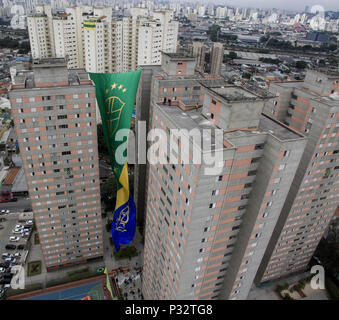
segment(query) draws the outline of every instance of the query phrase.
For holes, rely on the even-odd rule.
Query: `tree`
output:
[[[114,207],[115,205],[115,201],[117,190],[117,182],[115,176],[113,175],[114,176],[110,176],[102,185],[101,183],[100,189],[101,197],[105,204],[111,207]]]
[[[302,60],[298,60],[300,61],[296,61],[296,68],[301,69],[305,69],[307,66],[307,62]]]
[[[210,27],[209,28],[207,32],[207,33],[210,37],[211,41],[216,42],[218,41],[220,29],[221,27],[219,25],[215,24]]]
[[[108,156],[109,154],[106,142],[104,136],[103,128],[102,124],[98,124],[97,127],[97,132],[98,148],[99,154],[103,155],[107,155]]]
[[[265,43],[269,40],[269,36],[262,36],[259,41],[261,42],[259,43]]]
[[[242,75],[242,78],[249,79],[250,79],[252,75],[251,74],[251,73],[244,72]]]
[[[238,57],[236,52],[232,51],[228,54],[229,59],[231,59],[232,60],[237,58]]]

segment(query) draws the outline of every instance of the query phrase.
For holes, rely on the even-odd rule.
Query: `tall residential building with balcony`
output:
[[[98,158],[95,99],[95,89],[85,70],[80,69],[68,70],[65,59],[53,58],[34,60],[32,67],[33,71],[22,74],[18,73],[9,93],[16,132],[18,137],[18,141],[36,225],[41,245],[44,262],[48,270],[63,266],[89,261],[103,256],[103,247]]]
[[[302,133],[307,136],[307,143],[276,228],[259,269],[256,279],[257,284],[280,278],[296,272],[305,270],[332,218],[338,205],[339,195],[339,72],[332,71],[308,70],[304,82],[271,83],[270,90],[277,98],[266,104],[265,111],[282,121],[291,128]]]
[[[246,299],[261,261],[269,242],[289,190],[306,142],[303,135],[262,113],[264,103],[271,97],[258,95],[243,88],[214,82],[194,75],[195,59],[182,57],[178,54],[163,55],[162,71],[153,76],[149,129],[158,128],[168,132],[172,129],[194,129],[201,133],[202,145],[196,142],[196,136],[189,135],[191,146],[189,152],[190,164],[181,164],[179,152],[179,164],[162,164],[148,165],[146,177],[146,213],[143,279],[142,289],[145,299]],[[221,171],[212,175],[205,175],[206,163],[192,164],[193,150],[201,155],[212,155],[215,151],[223,153],[223,161],[217,164]],[[209,148],[210,142],[201,132],[205,129],[221,129],[223,133],[223,147],[217,150]],[[202,107],[195,109],[196,102]]]
[[[52,14],[50,6],[37,6],[35,12],[28,16],[28,29],[33,58],[60,57],[68,57],[68,68],[85,68],[87,72],[126,72],[134,70],[140,65],[161,65],[161,51],[176,52],[178,29],[178,22],[173,20],[173,12],[169,10],[154,11],[149,13],[146,8],[130,8],[130,15],[122,18],[112,16],[112,7],[77,6],[65,8],[65,12]]]

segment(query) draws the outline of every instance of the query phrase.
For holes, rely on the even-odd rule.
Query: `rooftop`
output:
[[[191,55],[190,55],[186,53],[170,53],[162,51],[162,54],[167,56],[171,58],[171,59],[180,60],[190,60],[195,61],[196,58]]]
[[[277,121],[274,119],[268,116],[269,115],[262,114],[262,118],[260,120],[259,125],[259,129],[263,131],[263,132],[267,132],[272,134],[280,140],[290,140],[304,138],[304,136],[296,131],[295,131],[282,123]]]
[[[325,74],[329,76],[331,78],[333,78],[338,79],[339,77],[339,70],[338,68],[336,69],[322,68],[318,68],[316,69],[310,69],[311,71]]]
[[[325,96],[321,97],[320,101],[327,105],[332,106],[339,106],[339,94],[337,93],[335,93],[328,96]]]
[[[21,168],[11,168],[8,173],[5,179],[3,180],[2,185],[12,185],[15,180],[20,169]]]
[[[267,93],[262,90],[262,93],[257,90],[248,90],[253,88],[250,88],[252,87],[247,88],[231,85],[226,85],[228,86],[217,87],[213,87],[207,88],[209,92],[216,94],[220,97],[224,99],[227,103],[236,102],[252,101],[259,100],[268,99],[274,97],[274,96]]]
[[[182,111],[179,107],[175,106],[170,106],[163,104],[158,104],[162,111],[164,111],[172,122],[174,122],[176,127],[179,129],[185,129],[189,131],[193,129],[198,129],[200,132],[200,136],[203,140],[203,129],[218,129],[218,127],[210,120],[205,117],[201,114],[201,109],[196,110]],[[202,151],[209,151],[209,146],[205,143],[201,143]],[[211,130],[212,140],[213,142],[214,136],[214,130]],[[212,150],[214,150],[214,144],[212,143]]]

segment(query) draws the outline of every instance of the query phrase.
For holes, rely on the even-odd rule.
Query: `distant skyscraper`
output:
[[[191,49],[191,53],[195,58],[196,56],[196,69],[203,72],[204,71],[205,59],[205,46],[203,42],[193,42],[192,45]]]
[[[124,72],[135,70],[138,65],[161,65],[161,51],[170,52],[176,52],[178,29],[178,22],[173,20],[173,11],[169,10],[154,11],[149,14],[147,8],[130,8],[131,16],[120,18],[112,17],[112,7],[93,7],[89,6],[67,7],[65,13],[53,14],[50,6],[37,6],[35,13],[28,16],[28,28],[33,58],[62,57],[68,56],[68,68],[84,68],[89,72]]]
[[[63,59],[48,59],[33,61],[33,72],[22,74],[18,73],[9,93],[14,121],[19,143],[20,151],[37,229],[44,259],[47,270],[59,267],[89,261],[103,256],[103,247],[98,158],[96,123],[95,96],[95,89],[85,70],[67,70],[67,62]]]
[[[211,52],[210,60],[211,62],[211,68],[210,73],[213,75],[220,75],[222,62],[223,62],[224,52],[224,48],[222,43],[216,42],[212,44],[214,45],[213,46]]]

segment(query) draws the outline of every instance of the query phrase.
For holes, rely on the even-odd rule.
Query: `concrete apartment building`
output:
[[[103,248],[98,157],[96,125],[95,89],[85,70],[81,69],[67,70],[67,63],[65,59],[49,58],[47,59],[34,60],[31,73],[18,73],[9,93],[14,121],[35,221],[47,270],[51,270],[58,267],[89,261],[103,256]]]
[[[50,6],[36,6],[35,13],[29,15],[27,20],[29,35],[33,58],[62,57],[68,56],[68,68],[85,68],[87,72],[125,72],[136,70],[138,65],[161,65],[161,51],[176,52],[178,29],[178,22],[173,20],[173,10],[157,10],[150,12],[144,8],[130,8],[130,16],[120,18],[112,16],[112,7],[101,7],[83,6],[69,7],[65,8],[65,13],[53,14]]]
[[[136,142],[144,136],[143,128],[139,128],[139,121],[144,121],[146,124],[146,129],[149,128],[151,97],[153,89],[153,77],[164,77],[168,80],[161,82],[164,92],[159,93],[159,97],[163,99],[171,99],[174,105],[178,103],[178,98],[182,101],[189,100],[191,95],[197,103],[202,104],[202,96],[200,87],[201,83],[206,83],[212,85],[225,85],[224,79],[220,77],[213,77],[205,78],[194,71],[194,64],[195,58],[192,56],[162,52],[162,65],[166,64],[173,67],[170,75],[163,72],[161,66],[147,65],[137,67],[142,70],[139,85],[139,89],[136,98]],[[136,152],[135,179],[134,197],[137,209],[137,217],[139,225],[144,225],[145,207],[145,186],[147,167],[145,163],[146,155],[145,150],[140,150],[137,142],[135,148]],[[189,63],[190,72],[183,74],[180,67],[176,70],[178,62]],[[181,92],[180,97],[176,97],[176,91]]]
[[[210,74],[215,75],[220,75],[222,62],[223,62],[224,52],[223,44],[222,43],[214,42],[211,51],[211,67]]]
[[[205,62],[205,54],[206,50],[205,46],[203,42],[194,41],[191,46],[190,49],[190,54],[196,57],[196,69],[201,72],[205,71],[204,70]]]
[[[270,91],[278,96],[265,106],[265,111],[284,122],[291,128],[304,134],[307,138],[307,143],[276,228],[259,269],[256,279],[257,283],[266,282],[286,276],[292,273],[305,270],[332,218],[338,205],[339,197],[338,185],[339,179],[339,73],[334,71],[308,70],[304,82],[271,83]]]
[[[176,129],[198,130],[218,128],[223,130],[223,150],[209,150],[207,141],[204,137],[202,147],[194,142],[194,137],[190,136],[192,147],[189,152],[189,157],[192,161],[193,149],[201,154],[217,151],[223,154],[223,162],[218,164],[222,168],[220,173],[213,175],[205,175],[206,164],[159,164],[147,166],[146,185],[146,211],[143,286],[144,299],[246,299],[261,261],[276,225],[306,143],[304,136],[267,115],[262,114],[264,103],[271,97],[263,97],[242,88],[214,82],[194,75],[195,58],[186,58],[177,54],[163,54],[162,72],[153,76],[149,128]],[[197,110],[195,106],[197,101],[201,107]]]

